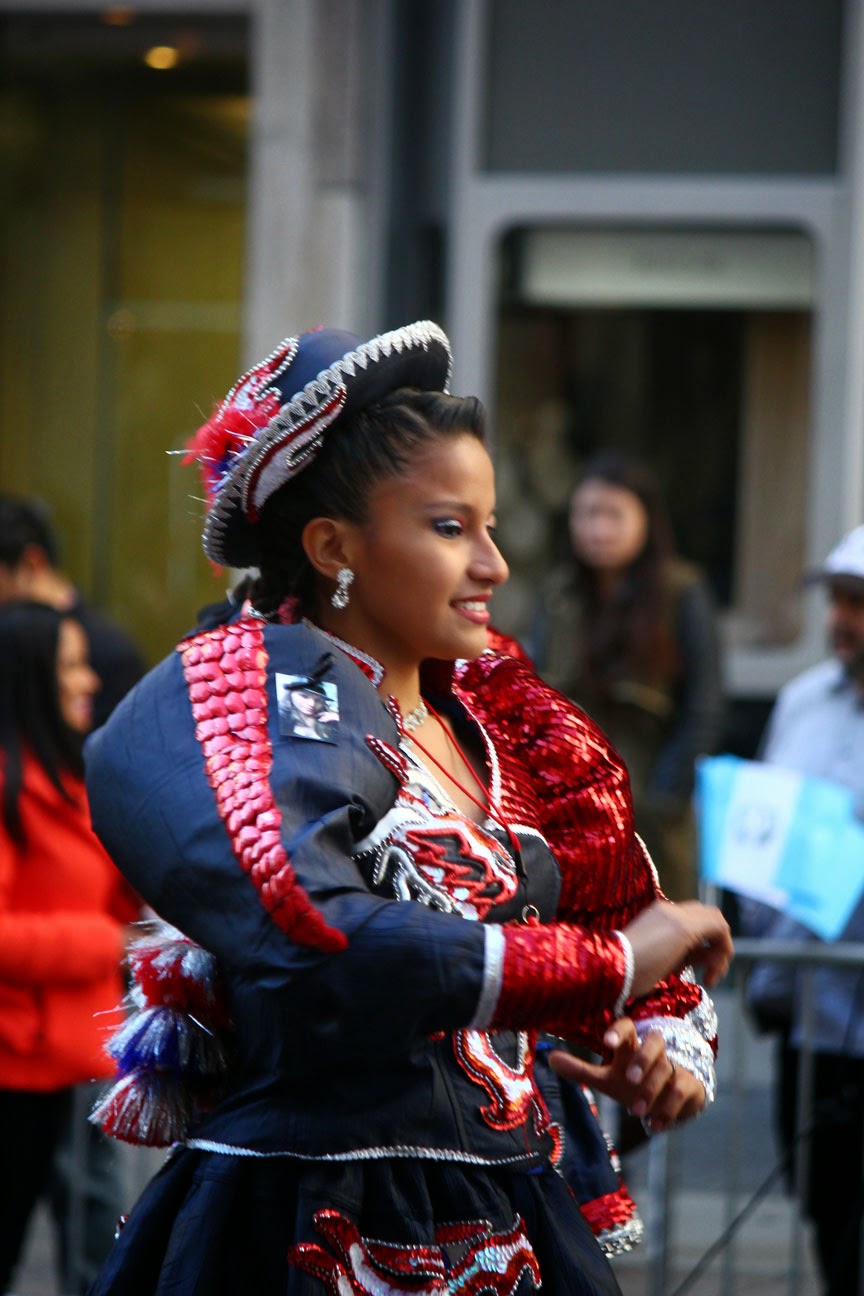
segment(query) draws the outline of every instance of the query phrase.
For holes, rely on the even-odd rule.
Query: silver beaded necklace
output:
[[[429,715],[429,711],[425,701],[421,696],[419,704],[411,711],[404,715],[402,721],[404,730],[410,733],[415,731],[425,722]]]

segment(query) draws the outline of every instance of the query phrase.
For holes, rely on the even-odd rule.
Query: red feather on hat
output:
[[[200,465],[208,503],[212,503],[226,477],[259,431],[267,426],[280,409],[280,395],[270,384],[292,363],[297,351],[297,339],[286,339],[273,353],[241,377],[205,424],[201,426],[188,443],[184,464],[197,461]]]

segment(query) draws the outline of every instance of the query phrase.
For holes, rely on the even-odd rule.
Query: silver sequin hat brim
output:
[[[258,536],[255,518],[266,499],[311,462],[327,430],[390,392],[405,387],[447,392],[453,363],[448,339],[438,325],[430,321],[420,321],[358,343],[319,373],[299,391],[291,395],[266,426],[256,433],[223,481],[206,517],[202,541],[207,556],[217,564],[242,568],[259,564]]]

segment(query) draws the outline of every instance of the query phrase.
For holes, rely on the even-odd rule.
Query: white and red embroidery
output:
[[[208,502],[212,505],[221,487],[247,453],[257,434],[270,423],[279,411],[280,399],[277,381],[293,363],[298,349],[297,338],[284,339],[269,356],[241,376],[207,422],[198,431],[188,445],[184,463],[199,461]]]
[[[369,836],[357,845],[355,855],[374,857],[372,885],[401,899],[412,899],[448,912],[456,912],[471,920],[482,920],[495,907],[510,901],[518,891],[518,880],[512,856],[491,832],[458,812],[430,773],[403,751],[369,735],[366,742],[382,762],[400,781],[401,786],[394,805]]]
[[[480,1109],[480,1115],[491,1128],[498,1130],[513,1130],[533,1119],[536,1136],[548,1134],[552,1140],[553,1148],[550,1159],[554,1165],[559,1161],[562,1148],[561,1128],[552,1122],[546,1104],[534,1080],[534,1065],[536,1033],[519,1032],[517,1036],[518,1060],[516,1066],[507,1063],[494,1048],[494,1038],[489,1032],[466,1029],[454,1032],[453,1041],[456,1058],[460,1066],[473,1082],[483,1087],[491,1100],[491,1104]]]
[[[509,1230],[495,1235],[484,1221],[445,1226],[436,1231],[435,1245],[408,1246],[364,1239],[355,1225],[336,1210],[321,1210],[314,1215],[314,1224],[331,1249],[304,1242],[289,1249],[288,1263],[319,1279],[332,1296],[457,1296],[512,1296],[526,1273],[532,1290],[541,1289],[539,1264],[518,1216]],[[447,1256],[447,1246],[457,1249],[458,1258]]]
[[[411,900],[480,921],[495,907],[511,900],[517,893],[518,881],[513,860],[507,850],[492,834],[457,811],[430,772],[411,756],[411,749],[397,749],[371,736],[366,742],[402,784],[395,804],[369,837],[359,844],[358,855],[373,855],[372,885],[402,900]],[[479,1111],[485,1122],[495,1130],[513,1130],[533,1120],[536,1135],[549,1134],[553,1142],[552,1162],[560,1159],[561,1131],[552,1121],[534,1079],[534,1036],[522,1031],[516,1035],[520,1061],[513,1067],[496,1052],[490,1032],[466,1029],[453,1033],[454,1050],[458,1064],[471,1081],[483,1088],[491,1101]]]

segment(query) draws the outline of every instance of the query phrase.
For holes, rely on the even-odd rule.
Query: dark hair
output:
[[[0,564],[11,567],[17,566],[27,548],[32,545],[40,547],[45,553],[51,566],[57,566],[59,561],[59,542],[51,521],[47,504],[36,498],[25,498],[0,492]]]
[[[485,441],[486,417],[482,404],[476,397],[459,398],[435,392],[400,388],[328,431],[315,461],[270,497],[262,507],[259,522],[261,548],[260,577],[254,589],[254,604],[263,614],[274,612],[286,598],[297,598],[304,613],[312,610],[314,594],[314,571],[303,550],[301,537],[306,524],[315,517],[341,518],[360,525],[367,520],[371,490],[380,482],[404,471],[416,450],[437,438],[467,433]]]
[[[584,464],[576,490],[589,481],[597,481],[624,490],[635,496],[645,511],[647,524],[646,543],[631,564],[613,600],[603,600],[595,569],[574,553],[573,560],[589,613],[584,651],[584,672],[601,689],[604,682],[617,677],[623,665],[635,666],[654,678],[671,679],[680,665],[673,626],[667,622],[669,564],[676,554],[671,525],[658,480],[645,462],[618,450],[603,450]]]
[[[37,602],[20,600],[0,606],[0,750],[3,760],[2,819],[9,833],[18,842],[24,841],[19,802],[23,779],[23,755],[26,748],[34,755],[64,799],[74,802],[61,780],[64,772],[83,777],[83,739],[65,721],[61,713],[57,675],[58,646],[61,624],[68,618],[50,606]]]

